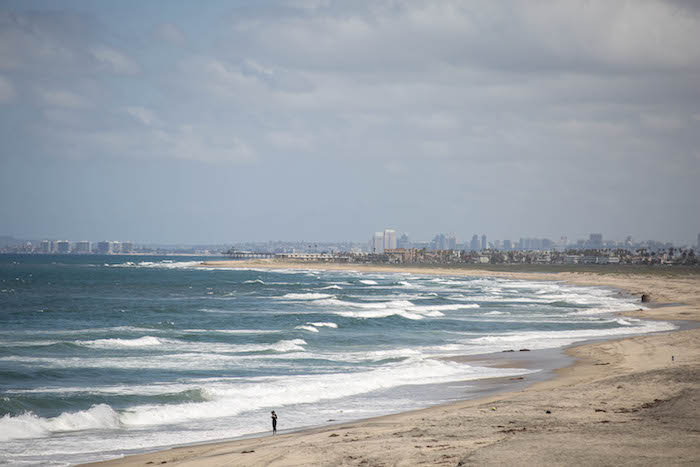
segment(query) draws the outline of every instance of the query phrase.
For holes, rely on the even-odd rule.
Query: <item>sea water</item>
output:
[[[270,410],[277,410],[280,430],[351,420],[428,406],[463,397],[464,387],[444,384],[523,374],[537,370],[517,368],[490,368],[436,357],[500,352],[506,350],[558,348],[581,340],[671,330],[673,324],[618,317],[614,312],[639,308],[632,298],[606,288],[578,287],[557,282],[468,277],[440,277],[410,273],[369,273],[288,269],[268,270],[201,267],[199,258],[102,256],[22,256],[0,255],[0,463],[16,465],[62,465],[111,458],[141,450],[255,434],[270,430]]]

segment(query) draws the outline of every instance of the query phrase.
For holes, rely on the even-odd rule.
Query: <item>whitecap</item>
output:
[[[81,346],[103,348],[137,347],[158,346],[171,341],[166,339],[159,338],[152,336],[143,336],[143,337],[132,339],[126,339],[114,338],[100,339],[85,341],[75,341],[76,344]]]
[[[65,412],[53,418],[42,418],[30,412],[15,416],[7,415],[0,418],[0,441],[4,442],[15,439],[39,438],[55,433],[91,429],[115,429],[120,427],[119,416],[111,407],[105,404],[93,405],[89,410],[74,412]]]
[[[338,324],[331,322],[313,322],[309,323],[306,324],[308,324],[317,327],[321,327],[338,328]]]
[[[265,283],[263,280],[259,279],[254,279],[256,280],[247,280],[242,283],[247,284],[253,284],[257,283],[260,284],[265,285]]]
[[[283,296],[282,299],[297,300],[313,300],[324,299],[328,298],[333,297],[332,295],[319,293],[288,293]]]

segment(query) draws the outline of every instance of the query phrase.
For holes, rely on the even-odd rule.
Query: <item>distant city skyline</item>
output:
[[[189,242],[167,243],[151,241],[137,242],[130,240],[81,240],[61,238],[42,237],[41,240],[0,235],[0,247],[14,242],[32,242],[37,252],[48,253],[84,253],[99,251],[106,253],[117,252],[127,253],[143,247],[176,247],[180,246],[193,247],[218,246],[241,244],[259,244],[282,243],[306,245],[316,251],[318,243],[329,244],[366,245],[367,252],[382,253],[387,249],[406,248],[425,248],[435,250],[473,250],[477,251],[491,248],[502,250],[543,250],[566,247],[599,249],[621,247],[628,248],[635,245],[650,244],[668,244],[678,247],[684,246],[700,250],[700,232],[695,242],[675,242],[656,239],[642,239],[629,235],[622,239],[607,238],[603,233],[589,233],[586,238],[572,238],[561,236],[557,238],[541,237],[526,237],[520,236],[505,239],[489,237],[485,234],[460,237],[453,233],[436,233],[431,240],[410,237],[409,233],[390,229],[373,233],[369,241],[328,239],[314,240],[267,239],[249,240],[233,240],[225,242]]]
[[[130,239],[136,243],[219,243],[271,239],[368,241],[368,235],[388,227],[428,242],[439,232],[453,233],[463,242],[484,234],[490,239],[551,238],[585,239],[592,231],[620,241],[626,237],[694,245],[700,224],[700,3],[677,0],[528,2],[412,0],[334,1],[172,1],[5,0],[0,3],[0,234],[32,239]]]

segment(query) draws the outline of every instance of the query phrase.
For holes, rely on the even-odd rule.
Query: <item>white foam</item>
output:
[[[350,311],[337,311],[333,313],[343,317],[365,319],[380,318],[384,318],[392,316],[399,316],[407,319],[416,320],[420,320],[426,317],[422,314],[412,313],[405,310],[397,309],[385,309],[381,310]],[[441,316],[441,312],[430,312],[437,316]],[[425,315],[429,317],[429,314]]]
[[[15,439],[37,438],[46,436],[55,433],[91,429],[120,428],[119,415],[112,408],[105,404],[92,406],[89,410],[74,412],[65,412],[56,417],[50,418],[39,417],[32,413],[27,413],[16,416],[5,415],[0,420],[0,441],[4,442]]]
[[[378,283],[376,281],[372,280],[359,280],[359,282],[365,285],[378,285]]]
[[[297,300],[316,300],[329,298],[334,296],[328,294],[316,293],[288,293],[283,296],[282,299]]]
[[[238,384],[206,386],[203,390],[209,400],[205,402],[171,405],[150,405],[130,408],[120,415],[120,419],[123,424],[130,427],[177,423],[235,415],[267,407],[280,407],[291,404],[314,403],[398,386],[415,384],[444,383],[457,380],[464,380],[529,373],[531,371],[519,369],[503,369],[472,367],[452,362],[418,358],[384,366],[378,369],[360,372],[316,375],[302,375],[264,378]]]
[[[282,340],[272,344],[249,344],[235,345],[229,346],[236,352],[257,352],[270,351],[281,352],[302,351],[306,350],[302,346],[307,345],[307,342],[302,339],[293,339],[289,340]]]
[[[479,346],[483,353],[493,352],[514,347],[526,347],[530,349],[539,349],[561,347],[585,340],[592,339],[634,334],[644,334],[652,332],[667,331],[678,329],[672,323],[660,321],[653,321],[629,320],[630,324],[622,327],[606,329],[586,329],[559,331],[545,331],[511,332],[484,336],[466,340],[462,343]]]
[[[306,324],[308,324],[317,327],[321,327],[338,328],[338,324],[331,322],[313,322],[309,323]]]
[[[139,338],[131,339],[110,338],[85,341],[76,341],[75,343],[82,346],[100,348],[146,347],[162,345],[167,342],[172,342],[172,341],[151,336],[144,336]]]
[[[298,325],[300,326],[296,326],[295,329],[305,330],[311,332],[318,333],[319,331],[316,327],[307,325]]]
[[[125,332],[162,332],[162,330],[130,326],[119,326],[115,327],[89,328],[67,330],[56,329],[50,330],[0,330],[0,334],[6,334],[39,335],[68,335],[89,334],[102,333]]]
[[[434,305],[418,306],[414,306],[409,309],[419,311],[451,311],[463,309],[469,309],[480,308],[480,305],[476,304],[448,304],[446,305]]]
[[[245,329],[186,329],[182,332],[193,333],[210,333],[233,334],[266,334],[279,333],[283,331],[279,330],[267,330]]]
[[[402,300],[397,300],[371,303],[363,302],[352,302],[340,300],[333,298],[317,300],[312,303],[315,305],[320,305],[344,307],[350,307],[366,309],[381,309],[405,307],[410,307],[415,306],[410,301]]]
[[[331,285],[327,286],[321,288],[321,290],[334,289],[338,290],[342,290],[342,287],[334,284],[335,285]]]
[[[176,269],[189,269],[193,268],[202,269],[206,269],[201,267],[201,261],[194,261],[176,262],[169,260],[162,260],[164,261],[157,262],[143,261],[138,263],[128,262],[110,265],[105,263],[105,266],[112,267],[124,267],[147,268]],[[213,267],[208,269],[214,269]]]
[[[242,283],[247,284],[253,284],[257,283],[260,284],[265,285],[265,283],[263,280],[259,279],[254,279],[256,280],[247,280]]]

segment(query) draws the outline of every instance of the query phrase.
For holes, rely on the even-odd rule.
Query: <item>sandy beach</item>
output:
[[[288,466],[311,465],[337,466],[486,465],[699,465],[700,458],[700,328],[579,345],[565,351],[576,360],[573,365],[556,371],[556,377],[518,390],[416,411],[285,434],[176,448],[89,465],[116,466],[170,465],[205,466]],[[650,309],[627,314],[650,319],[699,321],[700,315],[700,274],[636,270],[629,272],[567,272],[549,273],[492,271],[488,270],[286,263],[259,260],[207,262],[208,267],[335,269],[449,275],[484,275],[526,279],[566,281],[573,284],[613,287],[637,296],[648,294],[652,300]],[[281,414],[280,428],[285,428]]]

